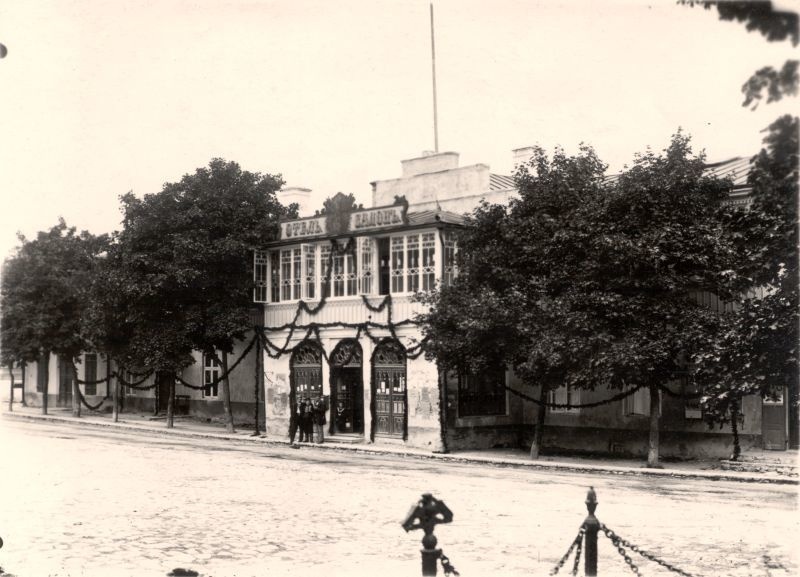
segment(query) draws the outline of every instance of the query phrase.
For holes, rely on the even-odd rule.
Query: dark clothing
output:
[[[313,421],[312,406],[310,402],[303,401],[299,404],[298,409],[300,425],[300,442],[311,442],[313,434]]]
[[[316,438],[316,443],[322,443],[324,440],[324,434],[323,427],[326,423],[325,412],[325,404],[322,399],[317,399],[313,404],[313,421]]]
[[[294,443],[298,428],[300,419],[296,410],[293,410],[290,416],[290,424],[289,433],[290,443]]]

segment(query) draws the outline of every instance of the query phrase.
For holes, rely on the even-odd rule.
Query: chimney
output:
[[[528,146],[512,150],[513,158],[513,164],[515,171],[518,166],[523,165],[528,163],[533,156],[535,150],[535,146]]]
[[[276,194],[277,198],[283,205],[287,206],[293,203],[297,203],[299,207],[299,217],[313,216],[314,211],[311,205],[311,189],[299,187],[284,187]]]

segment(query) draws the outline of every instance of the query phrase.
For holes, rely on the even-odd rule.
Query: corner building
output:
[[[452,281],[456,272],[453,230],[463,224],[463,213],[470,211],[479,201],[506,202],[513,191],[511,178],[490,174],[488,165],[459,166],[457,153],[445,152],[402,161],[402,178],[372,182],[372,208],[352,210],[345,203],[324,215],[281,223],[281,238],[255,254],[255,301],[264,303],[265,347],[264,357],[267,436],[287,437],[292,409],[302,397],[327,399],[326,434],[340,441],[400,444],[436,451],[445,450],[441,378],[436,364],[423,358],[420,346],[422,334],[414,316],[423,310],[413,295]]]

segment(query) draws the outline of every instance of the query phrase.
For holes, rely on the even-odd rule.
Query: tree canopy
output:
[[[32,361],[52,352],[73,359],[89,346],[81,329],[81,320],[88,303],[87,295],[101,256],[108,248],[108,236],[95,236],[85,231],[78,233],[61,219],[56,226],[41,232],[32,241],[20,236],[21,245],[15,255],[4,262],[0,306],[2,318],[2,361],[3,365]]]

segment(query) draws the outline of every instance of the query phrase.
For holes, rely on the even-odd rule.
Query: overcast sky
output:
[[[352,192],[365,204],[370,202],[370,181],[399,177],[399,161],[433,149],[429,11],[428,0],[114,0],[4,0],[0,6],[0,40],[9,50],[0,67],[0,259],[16,246],[16,230],[31,238],[63,216],[69,224],[98,233],[120,228],[118,196],[130,190],[139,196],[152,192],[218,157],[236,161],[246,170],[282,174],[288,185],[312,188],[317,203],[337,191]],[[663,148],[679,126],[692,135],[696,150],[706,149],[709,162],[754,154],[761,144],[760,130],[798,102],[763,105],[754,111],[742,107],[741,86],[753,71],[767,64],[780,66],[792,49],[789,43],[772,44],[736,23],[718,21],[716,12],[676,5],[674,0],[650,3],[627,1],[435,0],[439,149],[461,152],[461,164],[487,163],[497,173],[511,173],[511,149],[533,144],[575,151],[582,140],[594,146],[613,171],[621,169],[639,150]]]

